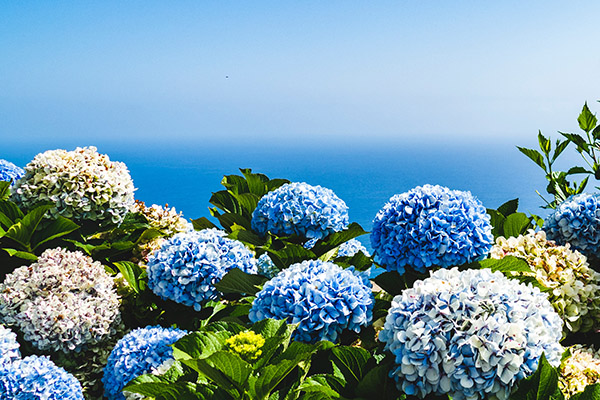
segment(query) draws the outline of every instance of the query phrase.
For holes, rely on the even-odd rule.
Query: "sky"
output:
[[[600,57],[597,24],[599,1],[329,1],[102,1],[2,1],[0,22],[0,135],[6,143],[43,142],[89,144],[106,141],[114,143],[205,143],[303,144],[396,143],[413,142],[427,144],[458,141],[489,141],[532,142],[538,130],[556,137],[556,131],[577,130],[576,118],[586,100],[594,112],[600,109]]]

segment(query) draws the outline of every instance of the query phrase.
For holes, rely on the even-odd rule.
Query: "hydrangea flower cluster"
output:
[[[297,235],[310,239],[322,239],[331,233],[340,231],[346,228],[349,222],[348,208],[344,201],[337,197],[332,190],[318,186],[313,186],[306,183],[288,183],[266,194],[260,199],[252,217],[251,225],[253,230],[262,235],[270,232],[276,235]]]
[[[586,386],[600,382],[600,352],[592,347],[587,347],[580,345],[575,345],[569,349],[571,354],[562,364],[559,370],[559,385],[562,392],[568,399],[575,394],[583,391]]]
[[[290,323],[299,325],[294,334],[295,340],[312,343],[321,340],[327,340],[335,342],[342,331],[348,329],[359,332],[361,328],[371,322],[374,300],[370,283],[348,269],[344,269],[333,263],[319,260],[311,260],[291,265],[265,284],[263,288],[256,296],[249,314],[250,321],[255,322],[268,318],[277,319],[285,319]]]
[[[193,306],[198,312],[202,307],[202,303],[208,300],[217,299],[220,294],[214,286],[231,268],[238,268],[247,273],[257,273],[256,261],[250,251],[240,242],[225,237],[225,232],[214,229],[205,229],[201,231],[194,231],[177,234],[165,242],[160,249],[150,256],[147,264],[148,286],[156,294],[164,299],[169,299],[188,306]]]
[[[38,154],[25,168],[25,175],[17,182],[12,191],[13,199],[23,208],[29,209],[40,203],[50,201],[57,205],[49,212],[55,217],[59,215],[79,221],[94,221],[119,224],[134,203],[134,185],[126,165],[120,162],[111,162],[108,156],[99,154],[95,147],[83,147],[74,151],[52,150]]]
[[[109,356],[102,380],[105,390],[105,396],[110,400],[125,400],[122,390],[126,384],[138,376],[152,372],[157,369],[164,363],[172,358],[173,350],[171,345],[187,334],[187,332],[176,328],[163,328],[159,326],[151,326],[136,329],[124,336],[116,345]]]
[[[396,270],[402,275],[405,271],[405,267],[409,266],[422,273],[432,266],[439,266],[445,268],[483,259],[488,253],[493,243],[492,229],[489,216],[481,202],[469,192],[453,190],[440,186],[425,185],[413,189],[405,193],[393,196],[378,213],[375,218],[371,238],[372,247],[380,261],[389,271]]]
[[[8,325],[14,325],[24,334],[24,338],[40,350],[61,351],[65,352],[81,350],[85,346],[97,343],[112,335],[121,319],[119,309],[120,301],[112,280],[100,263],[78,251],[72,252],[59,248],[45,250],[35,263],[18,268],[8,275],[0,286],[0,321]]]
[[[370,257],[370,254],[366,248],[358,239],[352,239],[340,245],[338,250],[337,257],[351,257],[361,251],[368,257]]]
[[[558,366],[563,350],[559,343],[562,331],[562,321],[543,294],[538,289],[507,278],[499,272],[492,272],[488,269],[460,271],[456,268],[436,270],[428,279],[416,281],[413,288],[407,289],[394,298],[379,339],[386,343],[385,348],[395,355],[396,366],[391,372],[399,388],[407,394],[425,398],[429,394],[443,395],[448,393],[454,400],[494,398],[506,400],[516,382],[534,372],[544,352],[551,365]]]
[[[0,181],[13,181],[12,185],[25,174],[25,171],[11,162],[0,158]]]
[[[21,355],[19,349],[19,343],[18,345],[16,334],[9,329],[1,325],[0,326],[0,367],[4,364],[10,363],[21,358]]]
[[[63,369],[55,365],[48,357],[29,356],[23,359],[15,361],[9,364],[0,365],[0,399],[23,400],[41,399],[48,400],[84,400],[81,386],[77,379]]]
[[[226,343],[230,351],[239,355],[243,359],[250,362],[256,360],[262,353],[261,348],[265,345],[265,340],[263,336],[252,331],[244,331],[227,339]]]
[[[600,257],[600,193],[594,194],[584,193],[572,196],[557,206],[554,212],[545,219],[543,229],[546,233],[549,240],[553,240],[562,245],[569,243],[574,249],[578,250],[587,256],[592,256]]]
[[[280,271],[270,258],[266,252],[258,258],[257,263],[257,268],[258,274],[262,275],[270,279],[277,275]]]
[[[526,260],[534,272],[536,280],[545,287],[551,289],[549,293],[549,299],[555,310],[561,317],[565,323],[565,333],[581,331],[586,332],[597,326],[600,321],[600,274],[589,267],[586,257],[577,251],[573,251],[569,248],[569,244],[562,246],[555,245],[553,241],[547,241],[545,232],[541,231],[537,232],[530,230],[527,235],[521,235],[517,238],[513,237],[507,239],[503,237],[498,238],[490,253],[491,258],[499,259],[509,255],[516,256]]]

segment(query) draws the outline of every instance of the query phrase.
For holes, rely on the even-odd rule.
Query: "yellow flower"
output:
[[[265,344],[265,340],[263,336],[252,331],[245,331],[233,336],[226,340],[226,342],[231,352],[236,353],[242,358],[247,361],[255,361],[262,353],[261,347]]]

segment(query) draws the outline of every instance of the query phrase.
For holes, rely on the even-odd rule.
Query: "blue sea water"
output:
[[[504,202],[514,198],[520,198],[520,210],[544,216],[549,212],[539,207],[544,203],[535,192],[536,188],[543,194],[545,182],[542,171],[516,149],[513,143],[396,143],[385,146],[366,142],[359,144],[342,145],[333,143],[315,146],[286,144],[211,143],[191,142],[178,145],[161,143],[138,143],[130,142],[93,144],[83,143],[12,144],[2,149],[1,157],[23,166],[39,152],[49,149],[60,148],[72,149],[78,145],[96,145],[100,152],[108,154],[113,160],[126,162],[137,188],[136,197],[148,204],[168,204],[183,212],[186,218],[209,217],[208,207],[211,193],[222,189],[220,181],[224,174],[239,174],[238,168],[251,168],[272,178],[286,178],[292,181],[301,181],[330,188],[348,204],[351,220],[359,223],[367,230],[371,230],[373,217],[392,195],[406,191],[423,184],[440,184],[452,189],[469,190],[489,208],[496,208]],[[362,241],[369,242],[365,236]]]

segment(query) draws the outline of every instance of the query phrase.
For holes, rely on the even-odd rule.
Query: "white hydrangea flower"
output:
[[[167,203],[164,207],[156,204],[147,207],[143,201],[136,201],[132,207],[130,212],[137,212],[143,214],[148,219],[150,226],[163,232],[169,237],[181,232],[193,231],[193,224],[184,218],[182,212],[177,212],[174,207],[169,207]]]
[[[98,343],[115,333],[121,319],[119,310],[120,302],[112,279],[101,264],[80,252],[72,252],[59,248],[46,250],[38,259],[36,263],[18,268],[8,275],[0,286],[0,321],[10,326],[15,326],[24,334],[24,338],[42,351],[80,351],[84,346]]]
[[[40,203],[50,201],[57,206],[49,212],[55,217],[59,215],[79,221],[86,220],[119,224],[134,202],[134,185],[126,165],[120,162],[111,162],[107,155],[99,154],[95,147],[78,148],[74,151],[52,150],[38,154],[25,168],[25,174],[15,185],[12,191],[13,200],[25,209],[29,209]]]
[[[583,391],[587,385],[600,383],[600,350],[597,350],[592,347],[587,347],[580,345],[576,345],[570,348],[571,356],[564,361],[560,368],[559,385],[564,395],[569,398],[575,394]]]
[[[550,289],[549,300],[564,322],[565,333],[581,331],[586,332],[597,326],[600,321],[600,274],[589,267],[586,257],[577,251],[570,248],[569,244],[559,246],[547,240],[545,231],[535,232],[531,229],[527,235],[507,238],[502,237],[498,238],[490,253],[490,257],[500,259],[508,255],[519,257],[527,261],[534,272],[536,280],[542,285]]]

